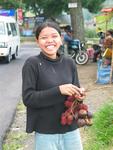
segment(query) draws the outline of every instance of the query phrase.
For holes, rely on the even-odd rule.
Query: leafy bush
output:
[[[96,29],[87,29],[86,27],[85,32],[85,37],[88,38],[98,38],[97,34],[95,30]]]
[[[107,150],[111,150],[111,149],[113,146],[113,102],[110,102],[112,103],[106,104],[95,114],[94,120],[94,124],[93,125],[88,131],[87,143],[84,145],[85,149],[86,150],[101,150],[99,149]]]

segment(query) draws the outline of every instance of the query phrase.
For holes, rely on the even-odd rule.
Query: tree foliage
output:
[[[4,3],[3,0],[0,0],[0,6],[1,6],[6,9],[13,8],[23,7],[27,9],[25,10],[32,10],[35,14],[39,14],[43,13],[46,17],[51,17],[59,15],[62,11],[64,11],[69,12],[68,3],[71,1],[69,0],[43,0],[45,1],[41,0],[31,0],[33,1],[27,0],[18,0],[20,1],[14,0],[4,0]],[[90,12],[94,13],[98,12],[101,8],[101,4],[106,0],[81,0],[82,6],[82,7],[87,8]]]
[[[88,9],[89,11],[93,13],[97,13],[102,7],[101,3],[102,4],[105,0],[80,0],[82,1],[82,5],[83,7]]]
[[[69,12],[68,3],[71,1],[69,0],[43,0],[45,1],[39,0],[32,0],[32,4],[31,1],[27,0],[23,0],[23,3],[27,4],[26,5],[26,9],[32,9],[35,13],[37,12],[39,14],[43,12],[44,15],[48,17],[49,15],[49,17],[53,16],[57,16],[58,15],[63,11]],[[99,11],[102,7],[102,5],[101,4],[106,0],[80,0],[82,4],[82,7],[87,8],[90,12],[95,13]]]
[[[46,18],[54,18],[60,14],[61,14],[62,11],[69,12],[71,16],[71,19],[72,27],[74,31],[74,38],[80,38],[78,39],[83,40],[84,38],[84,21],[83,17],[82,10],[83,7],[88,9],[90,12],[94,12],[94,13],[98,12],[101,8],[101,4],[106,0],[30,0],[18,0],[20,1],[12,0],[4,0],[4,3],[2,2],[3,0],[0,0],[0,3],[5,9],[7,5],[7,8],[11,7],[15,8],[25,6],[24,9],[25,11],[25,8],[27,12],[27,10],[31,10],[37,15],[42,15]],[[78,7],[77,8],[69,9],[68,6],[68,2],[77,3]]]
[[[48,15],[46,16],[51,16],[52,15],[56,16],[62,12],[62,11],[66,9],[66,3],[65,2],[67,1],[63,0],[55,0],[57,1],[51,0],[46,0],[47,2],[44,6],[44,14]]]
[[[13,0],[4,0],[4,3],[3,0],[0,0],[0,4],[1,8],[6,9],[12,9],[10,8],[16,9],[20,7],[23,7],[24,5],[21,1]]]
[[[27,9],[32,9],[35,13],[36,14],[38,13],[39,14],[43,13],[46,17],[56,16],[60,14],[63,10],[67,10],[67,6],[68,0],[55,0],[57,1],[53,0],[43,0],[45,1],[39,0],[32,0],[32,4],[29,0],[23,0],[23,1],[26,5],[26,9],[29,10]]]

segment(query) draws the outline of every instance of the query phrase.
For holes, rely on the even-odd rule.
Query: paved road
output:
[[[39,47],[38,49],[35,43],[23,43],[25,44],[21,44],[21,46],[20,55],[18,59],[14,60],[12,60],[10,64],[6,64],[2,61],[0,61],[0,150],[2,150],[2,142],[6,132],[8,129],[13,119],[15,112],[17,104],[21,98],[21,72],[23,64],[28,57],[34,55],[35,55],[39,53]]]

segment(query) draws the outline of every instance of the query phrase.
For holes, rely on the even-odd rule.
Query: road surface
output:
[[[26,59],[31,56],[34,55],[38,54],[40,50],[39,49],[36,44],[37,43],[23,43],[22,45],[21,43],[20,55],[18,59],[14,60],[12,60],[10,64],[6,64],[4,61],[0,60],[0,150],[2,150],[2,142],[6,132],[9,128],[10,125],[13,120],[14,115],[16,110],[16,107],[18,103],[21,99],[21,82],[22,84],[21,77],[22,67]]]

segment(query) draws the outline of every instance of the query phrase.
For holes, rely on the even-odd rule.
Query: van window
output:
[[[9,28],[8,22],[7,24],[6,22],[7,34],[10,35],[11,31]]]
[[[14,36],[18,35],[17,34],[16,24],[14,23],[10,23],[10,25],[13,37]]]
[[[5,35],[5,24],[2,22],[0,22],[0,35]]]

